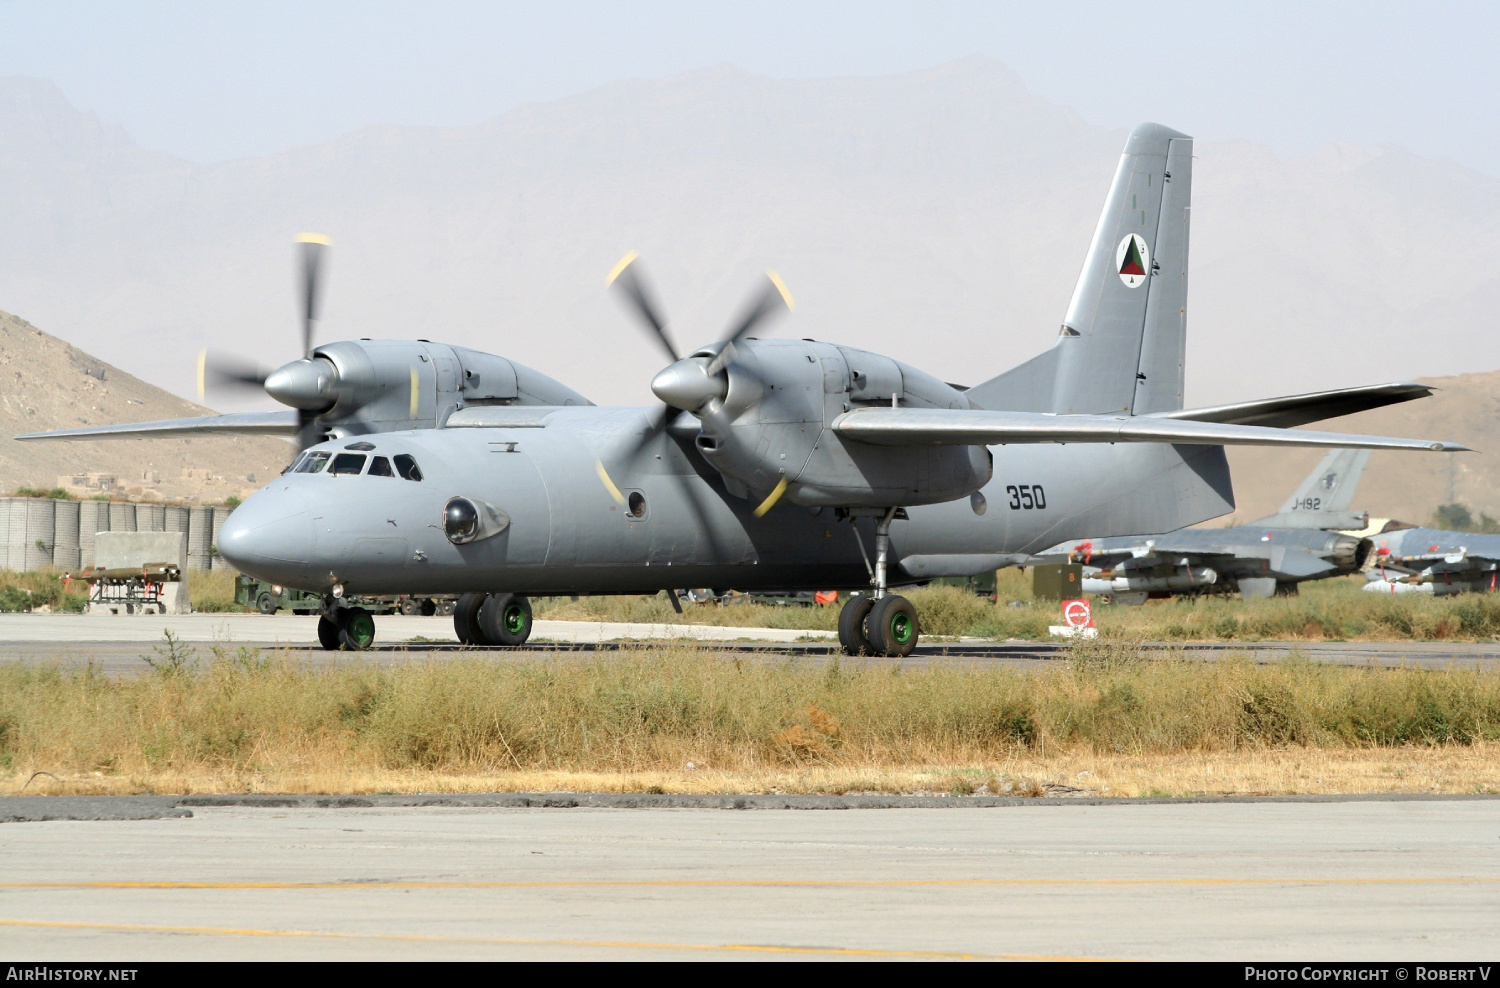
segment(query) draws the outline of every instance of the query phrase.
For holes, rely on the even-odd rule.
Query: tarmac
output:
[[[16,661],[77,669],[91,664],[104,675],[134,675],[150,669],[142,657],[163,645],[166,630],[205,657],[216,647],[232,655],[242,646],[284,651],[298,661],[317,666],[357,663],[389,664],[482,656],[499,661],[533,661],[566,652],[603,653],[648,642],[693,640],[730,658],[825,660],[837,654],[836,634],[824,631],[606,622],[536,621],[532,640],[522,649],[463,648],[455,641],[451,617],[378,616],[376,647],[359,653],[325,651],[317,644],[315,617],[289,615],[223,614],[105,616],[99,615],[0,614],[0,662]],[[1259,663],[1292,660],[1393,667],[1500,666],[1500,642],[1273,642],[1157,643],[1146,646],[1160,653],[1210,661],[1244,655]],[[1070,646],[1062,641],[1001,641],[965,638],[950,641],[925,639],[912,656],[899,661],[908,666],[953,662],[1036,669],[1067,659]],[[865,663],[884,663],[898,660],[862,659]]]
[[[288,959],[1169,959],[1369,961],[1460,960],[1494,957],[1500,941],[1500,799],[1462,797],[1168,801],[914,799],[898,797],[634,797],[514,794],[459,797],[4,798],[0,812],[38,821],[0,824],[0,954],[9,960]],[[133,819],[56,819],[99,816],[101,805]]]

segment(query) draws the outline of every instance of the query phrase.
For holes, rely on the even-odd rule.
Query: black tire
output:
[[[268,591],[263,591],[257,599],[257,608],[258,612],[264,615],[274,615],[279,608],[276,597]]]
[[[478,621],[485,638],[492,643],[503,646],[512,647],[524,644],[531,634],[533,621],[529,600],[523,595],[502,593],[490,595],[479,610]]]
[[[454,613],[456,601],[452,599],[446,599],[439,602],[435,603],[435,613],[441,616],[450,616]]]
[[[326,614],[320,616],[318,627],[318,635],[320,643],[325,650],[337,650],[341,647],[339,625]]]
[[[399,609],[401,614],[408,616],[412,616],[421,613],[421,603],[417,599],[408,597],[401,600]]]
[[[863,595],[850,597],[840,611],[838,626],[839,639],[843,652],[847,655],[855,656],[871,654],[871,646],[866,629],[867,620],[874,602],[873,598]]]
[[[362,651],[371,647],[375,639],[375,623],[369,611],[359,607],[349,607],[341,610],[339,616],[340,648],[352,651]]]
[[[888,595],[875,601],[866,623],[871,650],[874,654],[890,657],[904,657],[910,655],[917,643],[919,635],[917,616],[914,606],[903,596]]]
[[[456,636],[461,644],[471,646],[489,645],[479,624],[478,615],[481,607],[486,601],[486,594],[470,593],[459,596],[452,612]]]
[[[433,616],[439,612],[436,604],[431,598],[422,598],[420,602],[418,613],[423,616]]]

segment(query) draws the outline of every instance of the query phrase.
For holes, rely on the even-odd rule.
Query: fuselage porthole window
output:
[[[335,456],[328,471],[329,475],[357,475],[361,473],[368,457],[361,453],[342,453]]]
[[[306,454],[299,463],[296,469],[296,473],[304,473],[311,474],[320,472],[329,460],[331,454],[325,451],[317,451]]]
[[[391,467],[389,460],[383,456],[377,456],[373,458],[367,476],[393,477],[394,473]]]
[[[423,480],[423,474],[413,457],[407,454],[399,454],[392,458],[398,475],[404,479],[412,481],[419,481]]]

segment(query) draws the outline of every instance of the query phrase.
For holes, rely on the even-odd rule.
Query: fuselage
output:
[[[537,415],[534,427],[458,428],[387,433],[325,442],[309,449],[296,466],[237,507],[220,534],[220,550],[231,563],[253,576],[301,589],[325,592],[338,584],[351,593],[452,593],[502,590],[532,594],[648,593],[682,587],[761,589],[854,588],[869,585],[865,556],[873,550],[872,517],[857,518],[853,527],[836,510],[783,503],[755,518],[756,501],[735,496],[692,445],[697,423],[685,415],[632,459],[624,456],[649,426],[644,409],[571,406]],[[1085,533],[1129,534],[1165,531],[1222,514],[1234,507],[1221,448],[1143,444],[1093,445],[994,446],[994,477],[973,497],[911,509],[892,529],[896,583],[921,580],[935,557],[1027,553]],[[507,520],[499,534],[455,546],[442,530],[445,505],[457,496],[485,503]],[[599,474],[602,465],[626,503],[619,503]],[[398,456],[417,466],[416,471],[395,468]]]

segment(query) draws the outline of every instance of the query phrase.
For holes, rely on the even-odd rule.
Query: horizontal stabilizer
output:
[[[1409,382],[1397,382],[1207,407],[1155,413],[1154,417],[1216,423],[1288,428],[1430,396],[1434,389],[1426,385]]]
[[[1444,452],[1467,451],[1469,447],[1441,441],[1340,434],[1182,420],[1158,416],[1073,415],[960,409],[898,408],[869,407],[843,413],[834,420],[832,428],[846,439],[885,446],[988,445],[1055,443],[1163,443],[1193,445],[1235,445],[1426,450]]]
[[[14,437],[17,441],[82,441],[128,439],[191,438],[196,437],[262,435],[294,437],[298,434],[298,413],[293,411],[239,413],[123,424],[22,434]]]
[[[1368,514],[1363,512],[1335,511],[1320,512],[1302,511],[1298,512],[1283,512],[1257,519],[1246,524],[1254,527],[1333,531],[1356,531],[1364,529],[1369,523]]]

